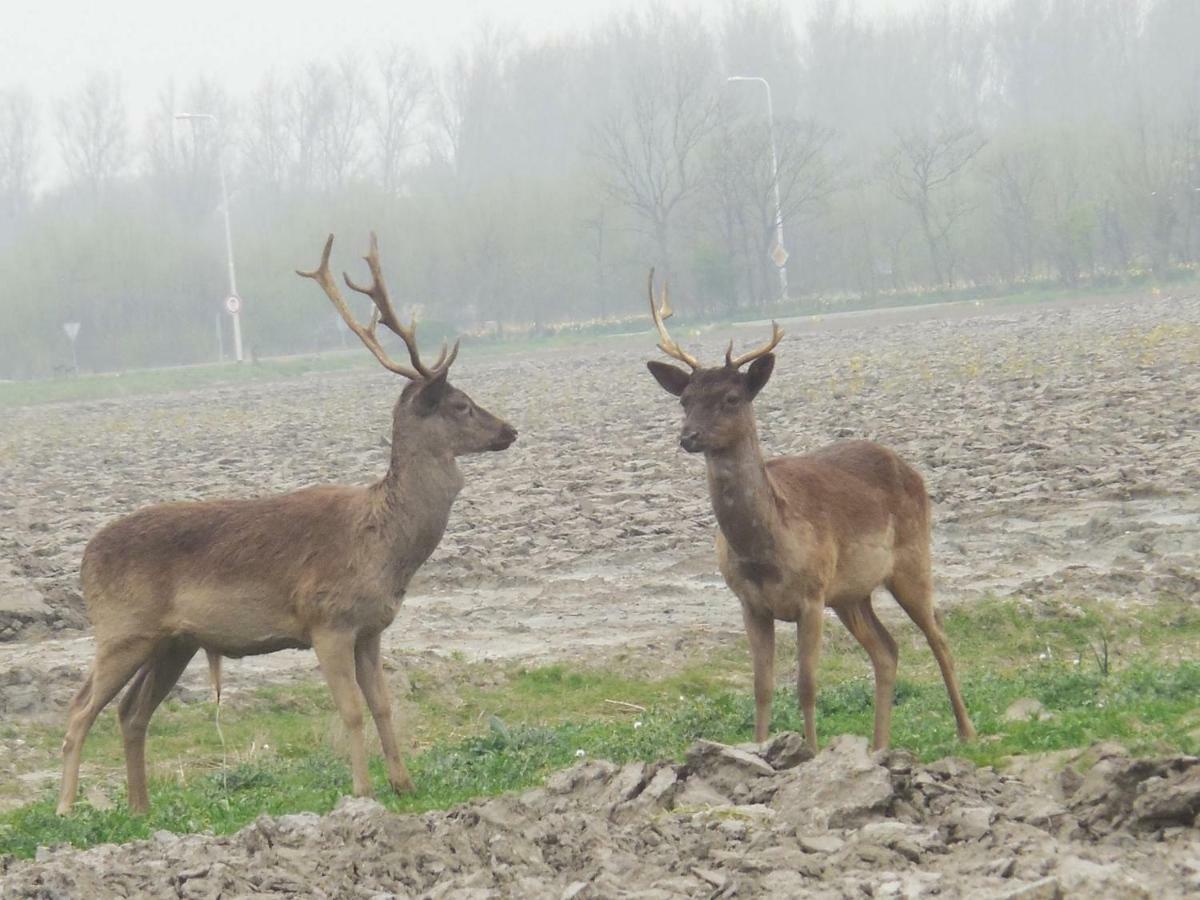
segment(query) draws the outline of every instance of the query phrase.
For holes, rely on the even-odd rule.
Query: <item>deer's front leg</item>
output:
[[[312,645],[336,706],[349,736],[353,787],[355,796],[371,796],[372,792],[368,771],[363,732],[363,718],[358,686],[355,677],[355,637],[352,632],[323,629],[312,633]]]
[[[742,610],[752,658],[755,702],[755,741],[760,742],[767,740],[770,725],[774,683],[775,622],[772,614],[755,610],[743,601]]]
[[[390,786],[398,793],[410,792],[415,788],[399,751],[392,722],[392,708],[383,670],[380,649],[381,635],[377,633],[372,636],[361,638],[356,648],[356,677],[375,722],[387,766]]]
[[[820,656],[824,613],[824,603],[820,600],[802,602],[800,615],[797,621],[797,700],[803,715],[805,738],[810,749],[815,753],[817,749],[817,740],[815,722],[816,674]]]

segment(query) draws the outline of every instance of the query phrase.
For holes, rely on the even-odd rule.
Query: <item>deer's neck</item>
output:
[[[391,567],[398,580],[404,583],[438,546],[447,525],[452,505],[463,485],[463,477],[451,452],[432,452],[426,447],[410,446],[403,436],[394,435],[390,467],[385,477],[374,489],[374,526],[390,551]]]
[[[706,453],[707,473],[711,500],[719,526],[730,548],[737,556],[752,560],[768,558],[774,555],[780,519],[775,494],[768,477],[756,431],[752,431],[730,450]]]

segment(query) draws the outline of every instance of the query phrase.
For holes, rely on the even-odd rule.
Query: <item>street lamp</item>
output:
[[[236,362],[241,363],[243,359],[242,339],[240,321],[241,300],[237,288],[230,219],[230,210],[223,157],[223,147],[218,145],[217,156],[228,270],[229,294],[225,302],[225,307],[232,319]],[[205,113],[177,113],[173,118],[192,122],[194,129],[196,120],[207,120],[212,122],[214,128],[218,128],[218,121],[216,115]]]
[[[766,91],[768,125],[771,153],[772,172],[776,217],[776,248],[771,254],[778,268],[781,290],[781,299],[786,301],[788,297],[788,285],[786,264],[787,254],[784,245],[783,218],[778,177],[776,148],[773,125],[773,109],[771,89],[768,81],[760,76],[750,76],[736,75],[727,77],[727,82],[757,82],[762,84]]]

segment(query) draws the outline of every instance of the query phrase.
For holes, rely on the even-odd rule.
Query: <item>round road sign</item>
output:
[[[225,299],[224,304],[225,307],[228,312],[235,315],[240,311],[241,305],[241,299],[236,295],[230,295]]]

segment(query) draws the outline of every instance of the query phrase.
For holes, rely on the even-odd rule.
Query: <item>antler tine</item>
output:
[[[460,340],[456,339],[455,343],[451,349],[448,358],[446,354],[446,345],[444,341],[442,351],[434,368],[435,372],[444,369],[448,369],[453,363],[458,355],[460,344]]]
[[[378,242],[376,233],[371,231],[369,252],[364,258],[368,265],[372,278],[371,285],[364,288],[353,281],[348,273],[343,273],[344,280],[350,288],[371,298],[378,312],[378,319],[403,340],[408,350],[412,364],[422,377],[427,379],[433,376],[441,366],[441,361],[430,369],[421,360],[418,345],[415,337],[416,321],[414,316],[408,326],[404,326],[392,306],[382,274],[378,251]]]
[[[365,327],[354,317],[330,272],[329,263],[334,237],[331,233],[324,246],[319,267],[310,272],[297,269],[296,274],[316,281],[321,287],[348,326],[386,369],[413,380],[420,380],[423,375],[391,360],[380,344],[375,333],[381,312],[377,304],[369,325]]]
[[[738,357],[732,358],[733,341],[731,340],[726,353],[726,367],[739,368],[743,365],[769,353],[777,346],[784,336],[783,332],[778,323],[772,320],[772,336],[769,341],[760,347]]]
[[[452,355],[450,355],[449,362],[447,362],[447,354],[451,351],[447,342],[444,338],[439,356],[432,367],[430,367],[432,371],[436,372],[444,366],[448,367],[453,362],[457,355],[459,346],[459,342],[457,339],[454,346]]]
[[[687,364],[694,370],[699,370],[701,366],[697,358],[683,350],[670,336],[666,328],[665,321],[673,315],[673,311],[670,307],[668,290],[665,283],[661,296],[661,305],[656,305],[656,300],[654,292],[654,276],[655,270],[652,266],[649,273],[648,286],[651,314],[660,339],[658,346],[663,352],[672,357]]]

